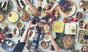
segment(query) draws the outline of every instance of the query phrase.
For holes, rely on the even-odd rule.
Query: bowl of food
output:
[[[0,21],[1,23],[4,19],[4,15],[0,13]]]
[[[24,21],[28,21],[30,17],[29,14],[25,13],[22,15],[22,20]]]
[[[15,42],[11,40],[7,39],[3,41],[2,44],[2,48],[7,51],[12,51],[13,50],[15,46]]]
[[[78,19],[83,19],[84,18],[84,14],[81,12],[77,12],[76,17]]]
[[[6,27],[7,25],[7,23],[6,22],[2,22],[2,27]]]
[[[44,24],[43,28],[45,33],[47,33],[50,29],[50,28],[49,24]]]
[[[60,6],[59,8],[58,6],[60,14],[64,16],[64,17],[68,17],[73,15],[75,13],[76,9],[75,3],[71,1],[65,1],[61,3]]]
[[[79,27],[81,28],[85,28],[85,22],[82,20],[80,20],[79,23]]]
[[[44,40],[47,41],[51,41],[51,38],[49,34],[47,34],[44,36]]]
[[[35,35],[35,31],[34,30],[31,30],[28,32],[28,36],[30,40],[34,40],[33,39]]]
[[[47,48],[48,47],[48,43],[45,41],[41,41],[41,47],[43,48]]]
[[[19,34],[19,29],[18,28],[14,28],[12,31],[12,33],[14,36],[18,36]]]
[[[14,23],[18,21],[19,17],[18,13],[14,11],[10,12],[8,14],[8,21],[12,23]]]
[[[24,25],[22,22],[18,22],[17,24],[17,28],[20,29],[21,29],[25,26]]]

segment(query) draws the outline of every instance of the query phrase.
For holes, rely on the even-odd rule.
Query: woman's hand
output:
[[[37,23],[34,25],[32,25],[32,20],[29,22],[28,29],[30,29],[37,26],[39,24]]]

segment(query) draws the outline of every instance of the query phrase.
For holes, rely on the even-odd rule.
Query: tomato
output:
[[[4,38],[1,33],[0,35],[0,37],[3,41]]]
[[[77,18],[73,18],[73,21],[76,22],[77,20]]]
[[[73,19],[73,17],[70,17],[70,21],[74,20]]]
[[[63,22],[66,23],[66,21],[67,20],[63,19]]]
[[[68,19],[67,22],[68,23],[71,21]]]

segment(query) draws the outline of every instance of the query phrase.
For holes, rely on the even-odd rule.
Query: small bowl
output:
[[[82,20],[80,20],[79,23],[79,27],[81,28],[85,28],[85,22]],[[82,26],[83,27],[80,26],[81,24]]]
[[[21,29],[25,26],[24,25],[22,22],[18,22],[17,24],[17,28],[20,29]]]
[[[47,48],[48,47],[48,43],[45,41],[41,41],[41,47],[43,48]]]
[[[6,22],[2,22],[2,27],[6,27],[7,25],[7,23]]]
[[[44,34],[44,40],[48,42],[52,40],[51,39],[50,35],[46,34],[45,36]]]
[[[15,42],[9,39],[7,39],[3,41],[2,44],[2,48],[8,52],[12,51],[15,47]]]

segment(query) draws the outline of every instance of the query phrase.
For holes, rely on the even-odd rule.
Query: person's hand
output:
[[[40,14],[40,12],[39,11],[35,11],[33,15],[35,16],[39,16]]]
[[[49,14],[53,11],[49,10],[44,11],[48,14]]]
[[[37,23],[34,25],[32,25],[32,20],[30,20],[28,28],[30,29],[37,26],[39,24]]]

